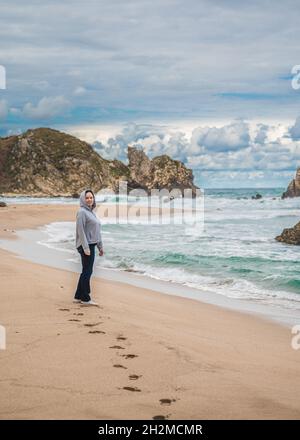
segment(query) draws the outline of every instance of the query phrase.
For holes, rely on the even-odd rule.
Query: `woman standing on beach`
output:
[[[76,222],[76,247],[81,256],[82,267],[82,271],[79,278],[76,292],[75,293],[74,302],[86,305],[94,305],[99,305],[90,298],[90,279],[93,271],[93,267],[95,256],[95,247],[97,246],[100,256],[103,256],[103,248],[100,228],[101,224],[99,219],[93,211],[96,206],[95,196],[91,189],[86,189],[81,192],[79,200],[80,202],[80,208],[77,213]]]

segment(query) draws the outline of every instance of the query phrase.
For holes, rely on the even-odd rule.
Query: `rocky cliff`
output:
[[[165,188],[170,190],[176,187],[182,189],[191,188],[194,196],[197,188],[193,183],[192,171],[186,168],[184,164],[165,155],[156,157],[151,160],[143,152],[132,147],[128,147],[129,164],[127,165],[118,160],[107,160],[103,158],[87,143],[72,136],[53,129],[44,128],[29,130],[20,135],[0,138],[0,193],[5,196],[23,195],[40,197],[49,196],[72,196],[88,186],[96,192],[104,188],[109,188],[116,192],[118,189],[120,180],[126,180],[128,184],[128,190],[135,188],[144,188],[149,195],[152,188],[159,189]]]
[[[0,139],[0,151],[1,155],[0,172],[0,193],[10,195],[53,196],[69,196],[88,185],[97,189],[103,185],[110,183],[111,176],[109,162],[102,158],[86,143],[74,137],[52,129],[40,128],[33,130],[29,130],[22,135]]]
[[[296,225],[290,228],[285,228],[281,234],[279,236],[275,237],[276,240],[282,242],[295,245],[300,245],[300,223],[299,221]]]
[[[196,195],[196,190],[198,187],[193,184],[193,177],[192,170],[186,168],[182,162],[171,159],[168,155],[163,155],[155,157],[152,160],[148,158],[144,152],[133,147],[128,147],[128,155],[130,174],[133,182],[140,188],[144,189],[149,195],[152,189],[167,189],[168,191],[177,188],[181,191],[189,188],[193,197]]]
[[[299,197],[300,195],[300,168],[298,168],[296,172],[296,176],[295,177],[289,184],[287,190],[283,193],[281,197],[282,199],[290,197]]]

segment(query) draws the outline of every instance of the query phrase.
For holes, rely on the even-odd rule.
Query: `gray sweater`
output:
[[[102,239],[101,234],[101,224],[100,220],[97,216],[92,210],[96,207],[96,203],[95,199],[92,207],[88,206],[85,201],[85,190],[80,193],[80,208],[77,213],[76,220],[76,248],[78,248],[81,244],[84,250],[89,250],[89,244],[96,243],[99,250],[103,249]]]

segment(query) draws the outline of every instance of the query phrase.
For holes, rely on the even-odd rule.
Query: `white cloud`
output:
[[[122,0],[96,2],[89,0],[83,3],[73,0],[62,2],[45,0],[37,9],[35,0],[27,0],[25,9],[19,10],[20,0],[12,0],[0,4],[1,59],[6,61],[9,72],[9,93],[14,107],[25,101],[36,102],[38,88],[47,88],[47,96],[56,95],[72,96],[79,84],[94,92],[85,94],[85,107],[95,108],[99,103],[106,109],[119,109],[138,112],[170,114],[171,118],[193,116],[222,118],[226,115],[249,117],[265,116],[291,118],[298,106],[297,91],[293,90],[285,76],[290,73],[298,48],[299,19],[300,5],[297,0],[288,0],[284,3],[265,0],[247,2],[237,9],[237,2],[229,1],[189,0],[188,7],[180,0],[153,1],[143,0],[131,0],[130,5]],[[86,116],[84,123],[99,122]]]
[[[44,97],[38,102],[36,106],[31,103],[26,103],[23,108],[23,114],[26,118],[33,119],[46,119],[51,118],[60,114],[70,107],[70,102],[63,96],[58,96],[54,97]]]
[[[238,121],[222,127],[198,127],[193,131],[191,143],[200,147],[204,147],[206,151],[224,152],[237,150],[248,147],[250,139],[248,124],[242,121]]]
[[[12,106],[9,110],[10,113],[15,116],[22,116],[22,110],[18,108],[13,107]]]
[[[280,174],[285,170],[292,170],[296,168],[296,164],[300,157],[300,141],[296,142],[285,136],[288,127],[279,124],[275,125],[257,122],[236,121],[219,123],[218,127],[197,126],[194,122],[194,130],[190,124],[186,131],[183,126],[144,124],[132,123],[117,127],[105,127],[96,129],[92,127],[80,132],[77,126],[75,132],[69,129],[72,134],[81,134],[81,138],[93,144],[100,155],[108,159],[117,159],[127,162],[127,145],[143,148],[146,154],[150,157],[166,154],[185,163],[189,167],[204,172],[234,172],[238,170],[244,172],[254,172],[258,178],[264,170],[273,170]],[[205,145],[198,145],[198,140],[204,138]],[[212,130],[212,136],[210,136],[209,130]],[[93,140],[98,140],[94,144]]]
[[[86,88],[82,86],[79,86],[75,88],[73,92],[73,94],[77,96],[81,96],[86,94],[87,90]]]
[[[277,121],[248,121],[246,125],[243,121],[217,121],[217,134],[226,133],[226,139],[230,138],[229,146],[233,145],[230,136],[234,130],[233,139],[237,140],[235,146],[240,144],[241,148],[219,151],[214,148],[209,148],[197,145],[198,134],[209,128],[215,128],[210,120],[211,127],[200,125],[199,121],[179,122],[175,125],[168,125],[166,121],[164,125],[146,124],[138,124],[91,126],[87,126],[82,129],[77,126],[69,127],[67,131],[92,144],[96,140],[95,148],[100,155],[108,159],[117,158],[127,163],[127,145],[136,145],[143,148],[149,157],[165,154],[184,162],[186,166],[194,170],[194,175],[199,177],[201,182],[211,187],[254,186],[286,186],[293,176],[300,161],[300,141],[295,141],[286,135],[290,125],[285,125]],[[248,133],[247,146],[239,139],[245,140],[243,133]]]
[[[172,128],[167,126],[150,124],[141,124],[129,123],[124,126],[119,133],[115,134],[113,137],[109,137],[106,142],[102,140],[94,143],[94,147],[98,150],[99,154],[108,159],[117,158],[120,160],[127,160],[127,146],[136,146],[142,148],[149,157],[152,158],[159,155],[166,154],[170,155],[172,158],[184,161],[186,157],[187,150],[189,146],[189,142],[184,132],[175,130]]]
[[[290,135],[293,140],[299,140],[300,138],[300,116],[298,116],[293,126],[291,128],[290,126],[289,133]]]
[[[257,126],[257,130],[254,142],[260,144],[264,144],[267,139],[268,136],[269,126],[265,124],[258,124]]]

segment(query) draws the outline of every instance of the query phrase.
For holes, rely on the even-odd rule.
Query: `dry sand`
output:
[[[14,254],[0,249],[1,298],[0,323],[7,328],[7,350],[0,350],[0,419],[151,419],[156,416],[163,416],[170,419],[279,418],[299,419],[300,415],[300,352],[291,349],[291,329],[269,322],[254,316],[224,309],[194,300],[164,294],[153,291],[93,277],[91,281],[93,296],[100,304],[100,308],[79,306],[71,302],[77,284],[78,274],[17,259]],[[54,221],[74,221],[78,205],[11,205],[0,209],[0,237],[13,238],[15,230],[34,227]]]

